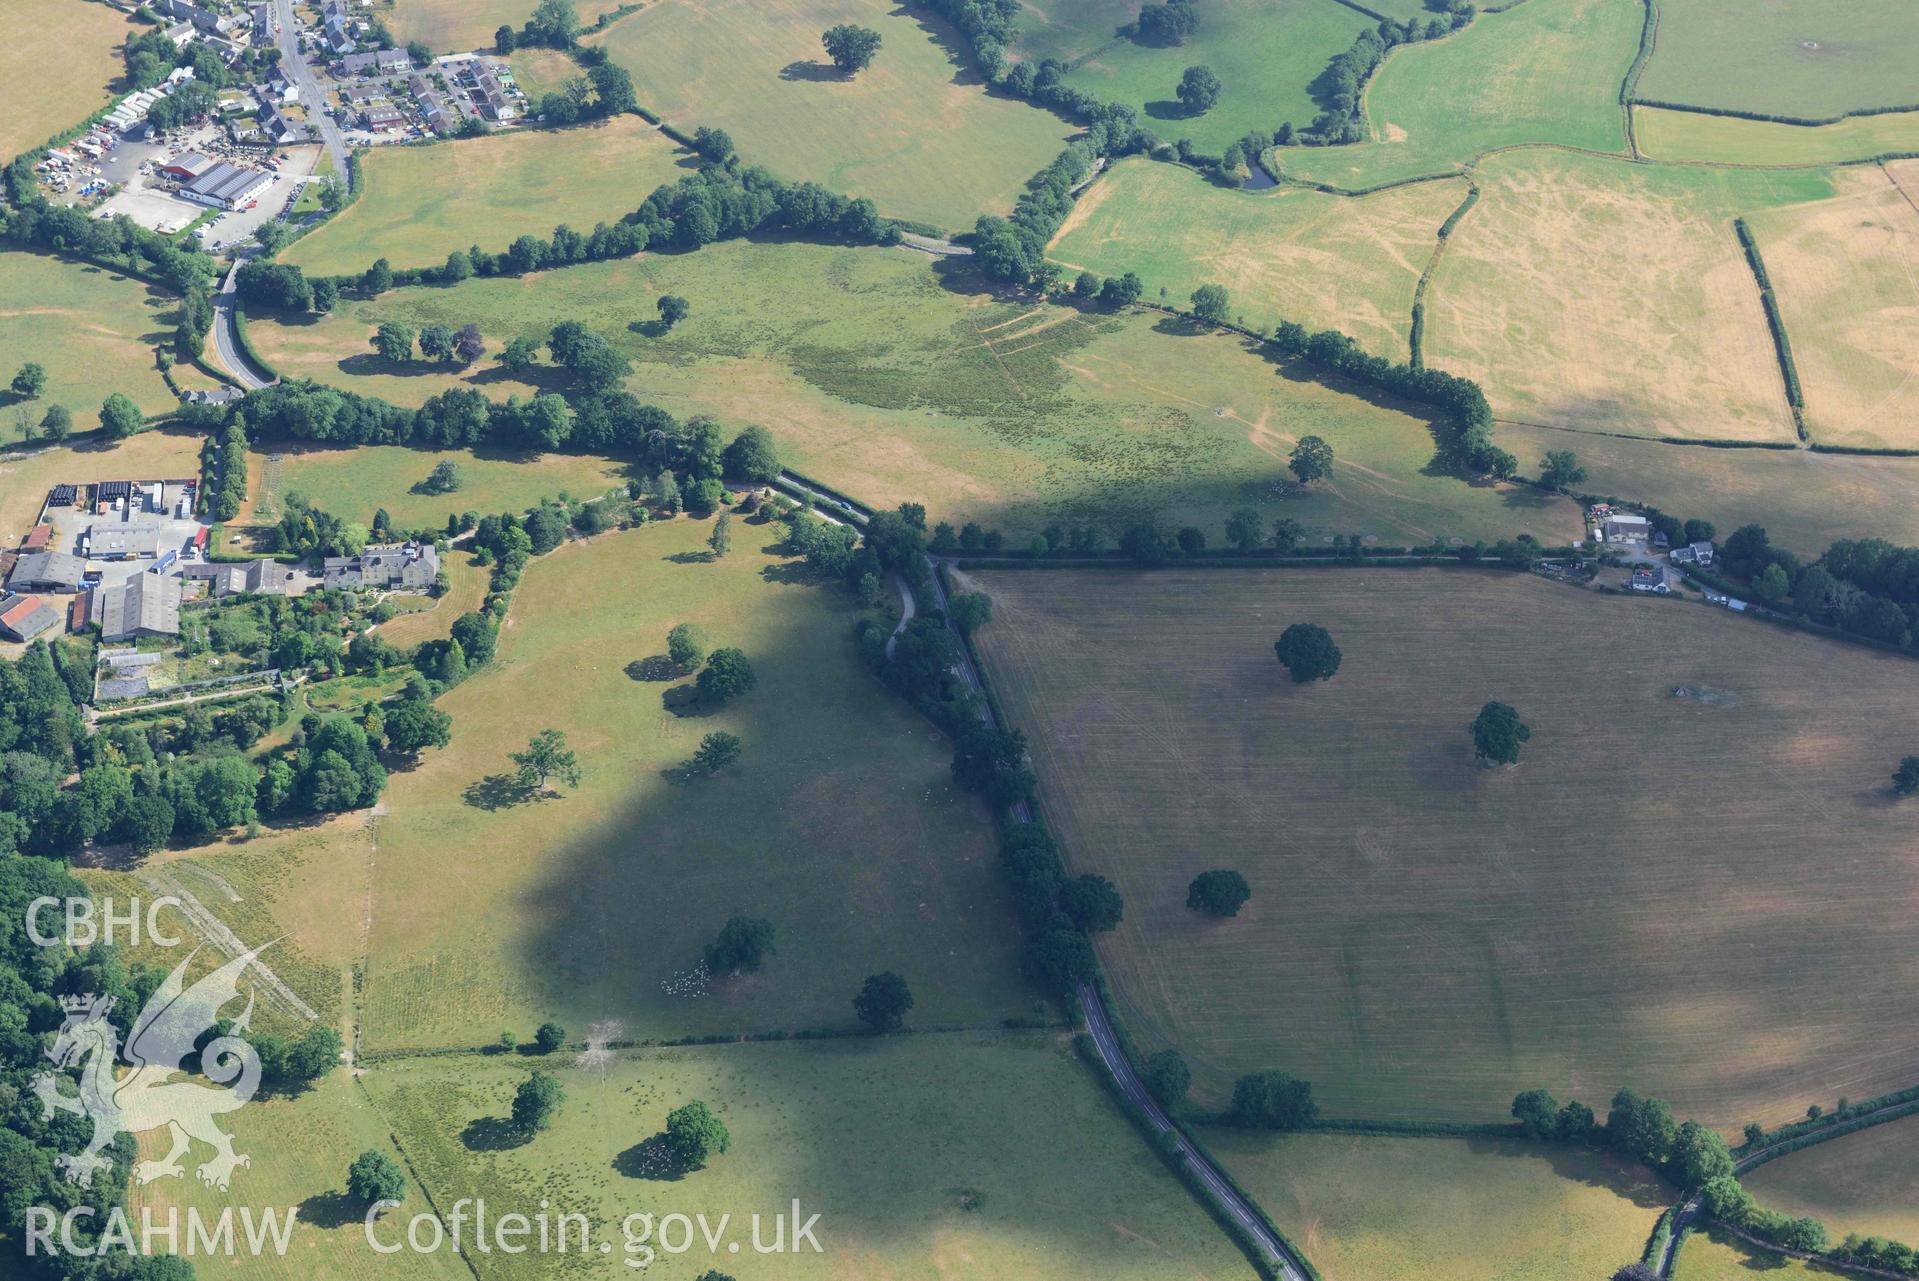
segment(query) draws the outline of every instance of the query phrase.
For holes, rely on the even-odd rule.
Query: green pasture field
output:
[[[1919,8],[1899,0],[1660,0],[1657,44],[1636,88],[1638,98],[1815,119],[1876,107],[1908,106],[1919,103],[1919,90],[1912,75],[1911,52],[1919,40]]]
[[[1491,149],[1527,144],[1549,144],[1608,152],[1626,151],[1623,114],[1618,102],[1620,83],[1638,48],[1642,8],[1629,0],[1529,0],[1503,13],[1481,13],[1469,27],[1448,37],[1395,49],[1371,79],[1365,102],[1375,141],[1347,146],[1280,148],[1275,154],[1285,177],[1355,190],[1429,174],[1454,172]]]
[[[988,297],[909,251],[730,242],[691,253],[581,266],[524,279],[473,280],[453,289],[398,290],[373,303],[349,302],[312,325],[250,324],[250,337],[279,369],[410,404],[464,380],[496,397],[565,386],[544,367],[530,384],[507,381],[490,361],[463,375],[425,366],[391,371],[366,345],[379,322],[478,324],[495,350],[516,334],[544,335],[560,319],[580,319],[635,360],[634,393],[681,416],[710,412],[730,430],[755,422],[774,430],[787,464],[882,507],[908,500],[926,503],[935,520],[976,520],[1024,540],[1050,523],[1096,523],[1113,535],[1138,517],[1201,525],[1217,538],[1229,511],[1248,504],[1341,532],[1370,532],[1393,544],[1440,534],[1495,539],[1526,528],[1552,542],[1579,536],[1575,510],[1529,490],[1466,484],[1427,470],[1434,449],[1430,423],[1395,406],[1316,381],[1310,368],[1276,364],[1235,336],[1197,334],[1181,322],[1145,314],[1116,315]],[[1300,435],[1320,433],[1351,466],[1311,494],[1280,494],[1287,455]],[[693,314],[663,336],[652,336],[652,300],[668,291],[690,299]]]
[[[1919,209],[1912,201],[1919,188],[1919,161],[1902,161],[1883,169],[1863,167],[1848,186],[1865,188],[1830,200],[1760,213],[1749,222],[1760,246],[1793,349],[1805,399],[1805,414],[1813,439],[1828,443],[1877,448],[1919,448]]]
[[[1658,160],[1767,165],[1844,163],[1886,154],[1919,151],[1919,111],[1847,118],[1831,125],[1801,126],[1640,106],[1634,108],[1635,132],[1642,154]]]
[[[1326,0],[1214,0],[1202,6],[1199,30],[1179,46],[1144,45],[1128,38],[1104,45],[1074,69],[1067,80],[1107,100],[1131,104],[1139,110],[1141,124],[1168,141],[1188,137],[1201,151],[1214,154],[1255,128],[1272,134],[1286,121],[1304,129],[1320,111],[1308,89],[1332,57],[1346,49],[1361,30],[1373,25],[1364,15]],[[1174,94],[1185,68],[1196,65],[1210,66],[1223,85],[1218,103],[1200,117],[1189,116]],[[1137,14],[1138,4],[1100,6],[1101,21],[1093,23],[1088,37],[1110,32],[1114,21],[1129,21]]]
[[[584,74],[584,69],[568,54],[548,48],[530,46],[517,49],[508,59],[515,82],[534,104],[539,103],[548,92],[562,92],[567,80]]]
[[[1794,426],[1756,284],[1731,224],[1736,215],[1830,196],[1838,189],[1827,171],[1653,168],[1605,158],[1535,151],[1491,157],[1477,167],[1482,199],[1458,225],[1428,285],[1424,355],[1429,364],[1480,381],[1498,417],[1529,423],[1639,435],[1793,442]]]
[[[137,33],[126,15],[104,4],[81,4],[66,0],[11,0],[0,8],[0,83],[8,86],[6,112],[0,116],[0,161],[5,161],[86,119],[112,101],[112,88],[125,73],[119,50],[128,35]],[[8,272],[0,265],[0,278]]]
[[[1103,276],[1137,271],[1151,297],[1163,286],[1179,306],[1204,282],[1224,285],[1246,323],[1269,329],[1281,319],[1350,333],[1368,350],[1400,360],[1407,359],[1412,303],[1418,279],[1438,244],[1436,231],[1467,194],[1465,179],[1415,184],[1359,199],[1332,196],[1308,189],[1285,187],[1258,194],[1220,189],[1189,170],[1141,159],[1121,161],[1083,193],[1049,249],[1049,256],[1073,270],[1090,269]]]
[[[93,403],[95,427],[59,447],[36,445],[27,450],[0,451],[0,546],[14,548],[36,520],[49,489],[60,483],[81,483],[112,479],[173,479],[199,475],[200,434],[168,429],[146,430],[119,442],[107,441],[97,428],[98,401]],[[10,265],[8,260],[22,255],[0,256],[0,270]],[[43,402],[29,402],[28,409],[44,411]],[[76,413],[77,426],[86,422]]]
[[[574,498],[596,497],[624,483],[625,466],[594,455],[522,455],[509,452],[460,450],[430,451],[391,446],[344,448],[302,448],[278,443],[249,452],[249,502],[237,523],[276,521],[284,494],[298,491],[317,507],[362,524],[370,523],[376,510],[384,506],[398,528],[443,527],[447,516],[470,510],[485,514],[525,511],[542,499],[565,493]],[[411,492],[443,460],[453,461],[461,471],[462,488],[446,495]]]
[[[1073,127],[1016,99],[988,96],[958,35],[925,11],[872,0],[664,0],[617,23],[597,44],[633,74],[640,102],[689,134],[699,124],[727,130],[744,158],[793,181],[805,179],[876,202],[881,213],[957,230],[970,228],[981,213],[1008,213],[1027,180],[1060,152]],[[820,43],[821,31],[844,22],[879,31],[884,45],[868,69],[849,80],[833,69]]]
[[[436,53],[459,52],[481,49],[491,53],[497,28],[503,24],[519,29],[532,15],[535,5],[529,0],[392,0],[390,12],[382,16],[397,42],[402,45],[415,40],[424,42]],[[603,14],[619,8],[623,0],[574,0],[574,7],[583,24],[590,26]]]
[[[289,248],[282,257],[314,275],[359,273],[381,256],[399,268],[439,265],[451,251],[475,245],[497,253],[522,233],[546,238],[560,222],[586,232],[598,221],[614,222],[635,209],[660,185],[674,182],[692,170],[688,154],[636,115],[560,131],[520,131],[426,146],[376,148],[361,161],[365,193],[337,216]]]
[[[1603,1109],[1622,1084],[1671,1100],[1677,1113],[1718,1125],[1783,1121],[1842,1092],[1859,1099],[1909,1082],[1916,969],[1897,947],[1919,895],[1919,872],[1896,857],[1910,838],[1886,783],[1890,765],[1919,735],[1919,668],[1909,659],[1780,629],[1697,602],[1602,596],[1527,576],[1471,569],[988,572],[967,579],[994,599],[994,620],[975,637],[1012,724],[1027,733],[1046,811],[1074,870],[1109,876],[1127,900],[1123,924],[1099,941],[1122,1015],[1146,1053],[1174,1044],[1194,1067],[1199,1106],[1219,1106],[1239,1073],[1276,1067],[1310,1080],[1329,1116],[1502,1120],[1516,1091],[1539,1086]],[[1325,625],[1345,655],[1333,681],[1295,687],[1273,658],[1273,639],[1295,621]],[[1516,769],[1476,768],[1466,726],[1493,699],[1514,705],[1534,732]],[[1252,886],[1252,902],[1232,921],[1206,920],[1184,906],[1189,879],[1216,866],[1240,869]],[[1687,786],[1678,762],[1708,762],[1711,785]]]
[[[1019,936],[998,881],[990,827],[980,804],[950,784],[948,744],[868,673],[854,650],[852,599],[770,552],[777,527],[735,521],[732,555],[709,563],[704,549],[711,522],[682,520],[569,546],[532,565],[517,590],[496,661],[439,700],[453,718],[453,745],[392,779],[377,828],[363,1035],[368,1049],[490,1044],[507,1027],[527,1038],[548,1017],[580,1030],[599,1019],[619,1019],[632,1039],[852,1026],[851,998],[866,975],[892,968],[915,988],[919,1027],[995,1024],[1042,1008],[1014,968]],[[642,681],[627,668],[664,651],[667,631],[681,621],[703,625],[714,644],[742,647],[758,674],[758,688],[719,712],[677,715],[691,681]],[[508,780],[511,753],[546,726],[564,731],[583,768],[582,786],[542,800],[522,799]],[[757,976],[709,981],[694,973],[702,947],[738,912],[772,920],[779,952]],[[746,742],[742,760],[718,777],[689,777],[684,766],[705,733],[734,731]]]
[[[1673,1194],[1642,1168],[1587,1149],[1494,1139],[1392,1138],[1330,1134],[1262,1135],[1211,1127],[1201,1132],[1204,1142],[1236,1180],[1311,1259],[1325,1281],[1559,1281],[1572,1277],[1603,1277],[1636,1258]]]
[[[1767,1277],[1771,1281],[1801,1281],[1806,1278],[1844,1276],[1852,1274],[1810,1264],[1800,1259],[1758,1248],[1715,1228],[1692,1232],[1682,1246],[1674,1264],[1673,1281],[1750,1281],[1757,1275]]]
[[[541,1201],[588,1216],[622,1263],[631,1258],[619,1224],[628,1214],[731,1216],[728,1233],[740,1250],[659,1255],[657,1272],[687,1279],[715,1266],[744,1281],[778,1278],[949,1278],[955,1281],[1251,1277],[1251,1268],[1117,1109],[1098,1080],[1057,1033],[979,1032],[692,1048],[622,1054],[602,1068],[579,1068],[570,1052],[543,1060],[514,1057],[428,1059],[374,1066],[364,1080],[443,1213],[458,1196],[485,1196],[490,1213],[537,1212]],[[648,1173],[649,1141],[663,1130],[666,1112],[693,1099],[705,1100],[730,1130],[731,1149],[683,1177]],[[567,1095],[551,1128],[521,1145],[488,1143],[516,1087],[532,1067],[556,1072]],[[762,1243],[773,1242],[772,1217],[798,1199],[822,1249],[763,1256],[752,1250],[752,1215],[762,1215]],[[569,1275],[564,1256],[506,1258],[496,1253],[478,1260],[487,1281]]]
[[[154,344],[172,340],[178,297],[143,282],[94,265],[21,250],[0,247],[0,363],[6,365],[0,383],[0,437],[17,441],[16,412],[26,408],[36,426],[50,404],[63,404],[72,412],[76,431],[97,427],[102,402],[115,391],[128,395],[149,415],[176,407],[179,399],[167,388],[155,362]],[[4,385],[27,360],[43,365],[49,383],[38,399],[24,403]]]
[[[346,1190],[347,1166],[364,1151],[373,1150],[400,1160],[387,1122],[346,1071],[336,1071],[301,1095],[257,1100],[220,1123],[233,1134],[235,1149],[251,1158],[251,1164],[236,1171],[226,1192],[205,1187],[194,1175],[194,1166],[211,1152],[198,1144],[184,1159],[186,1174],[129,1189],[128,1209],[136,1226],[144,1209],[164,1224],[170,1211],[179,1213],[183,1238],[190,1209],[210,1224],[230,1208],[241,1247],[232,1256],[200,1253],[192,1258],[196,1277],[211,1281],[233,1278],[291,1281],[324,1276],[331,1281],[384,1281],[388,1278],[452,1281],[471,1277],[453,1251],[377,1254],[365,1243],[364,1204],[351,1200]],[[268,1207],[283,1215],[291,1207],[298,1207],[298,1222],[284,1256],[269,1248],[257,1257],[244,1246],[242,1213],[260,1216]],[[402,1207],[389,1213],[401,1221],[429,1209],[420,1185],[409,1175]],[[140,1157],[155,1160],[166,1152],[165,1130],[140,1136]]]
[[[1908,1116],[1796,1152],[1760,1167],[1741,1180],[1762,1205],[1794,1216],[1811,1215],[1825,1224],[1834,1241],[1855,1232],[1863,1236],[1881,1236],[1909,1243],[1919,1238],[1919,1161],[1915,1161],[1912,1144],[1919,1131],[1919,1122]]]
[[[1141,6],[1133,0],[1043,0],[1039,3],[1023,2],[1014,42],[1007,51],[1011,57],[1035,62],[1052,57],[1071,64],[1121,39],[1116,29],[1134,20]]]
[[[1495,428],[1495,441],[1520,457],[1522,471],[1535,475],[1547,450],[1572,449],[1589,475],[1580,490],[1652,503],[1669,513],[1712,520],[1723,533],[1749,522],[1765,525],[1774,543],[1814,558],[1838,538],[1882,537],[1905,546],[1919,543],[1919,513],[1910,497],[1919,481],[1919,459],[1837,455],[1798,450],[1725,449],[1689,447],[1505,423]]]

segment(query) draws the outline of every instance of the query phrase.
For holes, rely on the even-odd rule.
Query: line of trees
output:
[[[1423,23],[1411,18],[1401,23],[1383,19],[1376,27],[1360,32],[1350,47],[1333,57],[1311,88],[1323,110],[1306,131],[1296,132],[1289,121],[1280,126],[1281,142],[1309,145],[1336,145],[1366,141],[1367,132],[1364,109],[1364,87],[1390,50],[1398,45],[1441,38],[1468,24],[1474,15],[1471,6],[1453,8],[1448,15],[1435,15]]]

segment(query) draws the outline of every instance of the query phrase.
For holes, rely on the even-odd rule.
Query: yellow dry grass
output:
[[[9,0],[0,7],[0,85],[5,86],[6,111],[0,113],[0,163],[80,122],[112,101],[110,86],[124,72],[118,50],[131,30],[126,15],[103,3],[78,0]]]
[[[1308,570],[974,574],[995,603],[979,638],[991,681],[1032,748],[1044,806],[1074,869],[1110,876],[1127,900],[1124,924],[1099,943],[1122,1011],[1145,1051],[1175,1044],[1194,1066],[1201,1102],[1216,1105],[1240,1072],[1279,1067],[1311,1080],[1330,1115],[1499,1120],[1517,1091],[1539,1085],[1601,1107],[1623,1083],[1672,1100],[1678,1112],[1717,1124],[1783,1120],[1843,1093],[1859,1099],[1909,1082],[1919,1042],[1919,962],[1903,944],[1919,895],[1908,821],[1888,796],[1887,770],[1919,737],[1919,671],[1911,660],[1782,630],[1702,604],[1599,596],[1525,576],[1463,570]],[[1476,769],[1466,725],[1492,699],[1511,703],[1535,732],[1515,770]],[[1333,681],[1296,687],[1274,660],[1272,642],[1289,623],[1325,625],[1345,654]],[[1215,866],[1240,869],[1254,895],[1237,920],[1207,921],[1184,907],[1188,880]]]
[[[57,483],[80,483],[111,479],[182,478],[199,476],[199,435],[176,430],[149,430],[116,443],[106,441],[97,431],[79,436],[66,445],[0,453],[0,547],[12,547],[29,530],[49,489]]]
[[[1574,1276],[1603,1277],[1638,1256],[1657,1217],[1671,1203],[1671,1192],[1641,1167],[1603,1152],[1498,1139],[1405,1138],[1332,1134],[1260,1135],[1237,1130],[1209,1129],[1202,1136],[1214,1155],[1313,1262],[1324,1281],[1563,1281]]]
[[[1503,154],[1480,165],[1481,200],[1459,225],[1428,287],[1425,356],[1433,366],[1478,380],[1501,418],[1651,436],[1791,441],[1795,432],[1755,283],[1731,226],[1732,214],[1770,202],[1831,194],[1831,184],[1818,176],[1654,169],[1595,158],[1532,152]]]
[[[1802,382],[1807,420],[1815,441],[1878,448],[1919,448],[1919,204],[1919,165],[1909,161],[1887,167],[1904,180],[1899,185],[1872,169],[1872,188],[1830,200],[1756,215],[1750,221],[1772,279]]]
[[[1163,286],[1181,304],[1203,282],[1224,285],[1231,296],[1233,313],[1262,328],[1284,320],[1349,332],[1369,351],[1405,359],[1414,289],[1436,246],[1436,231],[1467,193],[1464,179],[1413,184],[1355,200],[1303,188],[1284,188],[1262,193],[1222,190],[1182,168],[1141,159],[1121,161],[1082,195],[1048,250],[1052,259],[1106,276],[1137,271],[1150,298]]]

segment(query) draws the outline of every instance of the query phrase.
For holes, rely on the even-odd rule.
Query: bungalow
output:
[[[18,642],[26,642],[57,624],[60,618],[59,611],[41,597],[25,596],[0,605],[0,635]]]
[[[237,388],[225,385],[210,390],[192,389],[183,393],[181,398],[183,403],[193,405],[221,406],[244,398],[244,393]]]
[[[1631,589],[1635,591],[1665,594],[1670,592],[1664,569],[1656,565],[1640,565],[1634,567],[1630,582]]]
[[[367,108],[362,114],[363,121],[368,129],[378,131],[394,128],[404,123],[405,114],[390,103],[382,103]]]
[[[102,640],[114,641],[146,636],[178,636],[180,631],[179,620],[182,591],[182,579],[141,572],[110,586],[103,585],[95,589],[94,612],[100,621]]]
[[[1615,543],[1646,543],[1650,536],[1650,521],[1642,516],[1619,513],[1607,515],[1602,528],[1602,533],[1605,541]]]
[[[1715,545],[1712,541],[1695,542],[1675,548],[1671,552],[1669,558],[1674,564],[1696,564],[1702,567],[1708,567],[1713,564],[1715,556]]]
[[[85,580],[85,563],[79,557],[59,552],[37,552],[20,556],[7,580],[7,586],[14,591],[47,591],[68,593],[79,591]]]

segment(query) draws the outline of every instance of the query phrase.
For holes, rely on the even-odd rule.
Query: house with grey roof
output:
[[[408,543],[369,546],[357,557],[328,557],[323,562],[323,585],[328,589],[353,590],[427,591],[435,584],[439,570],[437,552],[432,543]]]
[[[188,580],[208,580],[210,594],[215,597],[243,594],[285,595],[293,578],[293,571],[269,559],[259,559],[242,563],[220,562],[191,562],[185,568],[182,575]]]

